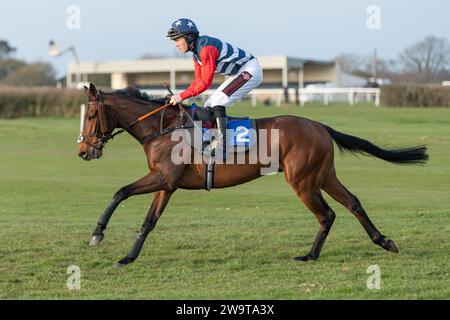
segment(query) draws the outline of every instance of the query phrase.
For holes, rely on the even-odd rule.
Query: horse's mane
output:
[[[112,92],[110,92],[110,94],[119,95],[123,97],[131,98],[137,100],[142,103],[149,104],[165,104],[167,99],[166,98],[152,99],[145,93],[141,91],[138,88],[130,86],[123,89],[119,89]]]

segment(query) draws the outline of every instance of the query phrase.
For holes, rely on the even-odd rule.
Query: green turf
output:
[[[307,263],[294,263],[290,258],[307,253],[318,229],[318,225],[312,213],[307,211],[285,182],[282,174],[267,177],[230,189],[207,191],[177,191],[155,229],[150,235],[138,261],[124,268],[114,269],[113,263],[124,256],[129,249],[146,214],[150,201],[150,195],[134,197],[122,203],[110,222],[105,239],[99,247],[88,247],[87,242],[96,222],[116,190],[144,175],[147,171],[145,157],[138,143],[124,134],[109,144],[102,159],[85,163],[76,156],[79,120],[59,118],[0,120],[0,299],[11,299],[322,299],[450,299],[449,263],[450,199],[450,109],[379,108],[368,105],[347,106],[343,105],[299,107],[295,106],[269,107],[241,104],[233,107],[229,113],[257,117],[282,114],[300,115],[323,122],[337,130],[366,138],[382,146],[404,146],[427,143],[431,161],[425,166],[397,166],[372,158],[347,154],[336,156],[336,168],[341,181],[358,196],[375,225],[386,235],[396,241],[400,254],[392,254],[373,244],[355,218],[341,206],[326,196],[337,216],[319,260]],[[376,264],[381,268],[381,290],[370,290],[366,288],[367,267]],[[66,286],[68,265],[78,265],[81,269],[81,290],[68,290]]]

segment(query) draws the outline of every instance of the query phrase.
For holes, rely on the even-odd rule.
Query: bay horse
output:
[[[105,93],[98,91],[91,83],[89,88],[84,87],[88,102],[84,118],[84,122],[79,141],[78,155],[85,160],[97,159],[101,157],[104,145],[112,138],[114,129],[122,128],[141,143],[147,159],[149,172],[138,180],[119,189],[115,194],[99,220],[90,240],[90,245],[97,245],[104,239],[104,232],[113,213],[121,202],[133,195],[153,193],[152,203],[134,244],[126,256],[117,262],[116,266],[124,266],[136,260],[148,235],[154,228],[174,192],[178,189],[203,189],[205,178],[205,164],[174,164],[171,160],[171,150],[175,143],[167,133],[171,130],[161,131],[161,127],[168,128],[177,128],[182,118],[177,107],[166,105],[164,99],[152,100],[133,88]],[[335,214],[322,195],[322,190],[350,211],[359,221],[373,242],[388,251],[397,253],[398,249],[393,241],[382,235],[369,218],[357,197],[353,194],[338,180],[334,164],[334,153],[333,140],[341,150],[373,156],[392,163],[403,164],[423,164],[429,159],[424,145],[399,149],[383,149],[364,139],[339,132],[321,123],[301,117],[286,115],[255,120],[259,129],[279,129],[279,172],[284,172],[285,179],[305,205],[316,217],[320,226],[310,252],[303,256],[295,257],[296,261],[317,260],[335,218]],[[216,164],[215,188],[225,188],[245,183],[260,177],[262,163],[252,164]],[[151,112],[152,116],[143,116]],[[267,143],[271,143],[270,136]]]

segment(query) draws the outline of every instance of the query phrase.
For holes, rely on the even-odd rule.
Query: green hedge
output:
[[[8,118],[46,116],[74,116],[79,115],[81,104],[86,103],[86,98],[83,91],[71,89],[59,89],[51,87],[28,88],[8,87],[0,87],[0,118]]]
[[[450,107],[450,87],[434,86],[410,86],[390,85],[381,87],[381,92],[380,101],[381,105],[391,107],[403,107],[407,106],[422,107]]]

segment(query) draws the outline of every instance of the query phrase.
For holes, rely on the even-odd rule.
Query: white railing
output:
[[[357,102],[362,101],[369,101],[374,102],[376,106],[379,106],[380,94],[380,88],[368,88],[352,87],[350,88],[303,88],[299,90],[300,102],[303,106],[305,102],[310,101],[321,100],[326,105],[328,105],[330,101],[348,101],[349,105],[353,105]]]
[[[327,105],[331,102],[342,101],[348,102],[351,106],[360,101],[367,101],[374,102],[375,106],[379,106],[380,98],[380,88],[370,88],[352,87],[350,88],[301,88],[297,89],[293,88],[286,89],[255,89],[249,93],[248,97],[250,98],[253,106],[256,106],[258,101],[269,99],[270,101],[274,101],[277,106],[280,106],[287,96],[290,102],[294,102],[298,101],[303,107],[306,102],[315,101],[319,101],[326,105]],[[163,97],[168,94],[167,90],[141,90],[152,97]],[[204,101],[216,91],[212,89],[206,91],[199,96]]]

